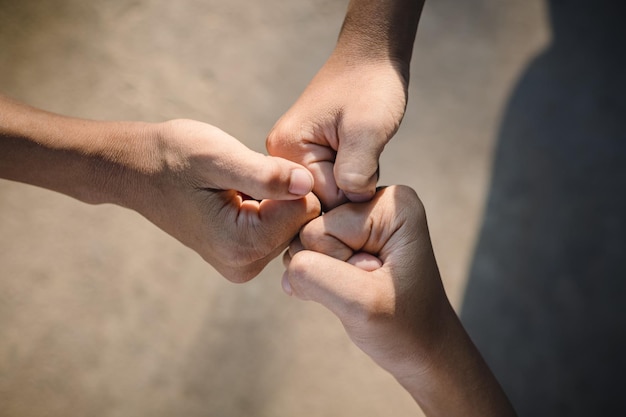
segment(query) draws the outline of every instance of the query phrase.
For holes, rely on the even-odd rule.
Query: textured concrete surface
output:
[[[0,181],[0,413],[1,417],[60,416],[330,416],[412,416],[420,414],[407,393],[349,342],[336,318],[316,305],[287,298],[280,289],[281,264],[275,261],[255,280],[240,287],[226,282],[194,254],[134,213],[114,206],[88,206],[61,195],[24,185]],[[348,2],[323,0],[268,1],[163,0],[59,1],[49,2],[0,0],[0,91],[29,103],[64,114],[97,119],[134,119],[157,121],[186,116],[215,124],[256,150],[263,151],[265,136],[277,118],[290,106],[331,51]],[[509,99],[529,63],[548,45],[551,37],[546,4],[541,0],[438,0],[426,4],[415,48],[409,106],[403,125],[382,158],[382,183],[404,183],[416,189],[426,204],[435,249],[450,297],[460,307],[489,188],[494,148]]]
[[[501,381],[522,416],[563,416],[626,415],[626,355],[626,310],[623,300],[626,290],[626,92],[626,32],[622,21],[626,8],[623,3],[605,0],[592,3],[582,1],[548,2],[554,41],[526,68],[507,105],[498,135],[488,202],[468,284],[463,310],[463,317],[468,329]]]

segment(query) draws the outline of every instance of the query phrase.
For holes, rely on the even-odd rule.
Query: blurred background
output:
[[[426,206],[432,239],[448,295],[522,416],[589,415],[598,410],[625,410],[622,401],[626,314],[620,300],[625,284],[626,195],[624,113],[624,41],[616,2],[551,1],[541,0],[436,0],[426,4],[415,45],[409,103],[403,125],[381,158],[382,184],[404,183],[416,189]],[[280,288],[281,262],[271,263],[259,277],[244,285],[229,284],[195,254],[133,212],[114,206],[89,206],[62,195],[20,184],[0,180],[0,416],[297,416],[420,416],[412,400],[395,381],[352,345],[337,319],[320,306],[286,297]],[[183,116],[214,124],[262,153],[267,132],[301,92],[331,52],[347,6],[347,0],[243,1],[188,0],[32,1],[0,0],[0,92],[54,112],[85,118],[161,121]]]

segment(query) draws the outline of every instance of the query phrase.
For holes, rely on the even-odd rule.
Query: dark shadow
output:
[[[505,113],[497,143],[491,185],[484,220],[475,252],[462,312],[463,322],[513,402],[521,417],[626,415],[626,38],[626,4],[616,0],[582,1],[549,0],[553,36],[553,44],[529,66],[513,93]]]

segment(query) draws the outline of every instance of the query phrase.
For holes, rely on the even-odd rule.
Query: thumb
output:
[[[371,200],[375,193],[378,179],[378,163],[379,157],[383,150],[388,138],[375,131],[367,131],[362,128],[345,135],[339,142],[334,169],[334,174],[338,188],[344,191],[345,195],[353,202],[362,202]]]
[[[311,192],[314,182],[312,174],[304,167],[294,162],[279,157],[267,156],[249,149],[241,143],[241,149],[223,156],[215,168],[213,182],[221,189],[230,189],[238,191],[258,200],[265,199],[288,200],[299,199]]]

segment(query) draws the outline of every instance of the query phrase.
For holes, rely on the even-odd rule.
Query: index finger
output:
[[[340,260],[346,261],[357,252],[363,252],[376,256],[384,263],[397,246],[406,246],[408,242],[417,240],[420,233],[427,232],[423,208],[420,201],[414,191],[408,187],[402,186],[391,186],[378,191],[370,202],[362,203],[346,203],[328,212],[307,224],[300,232],[300,239],[304,248],[325,254]]]

